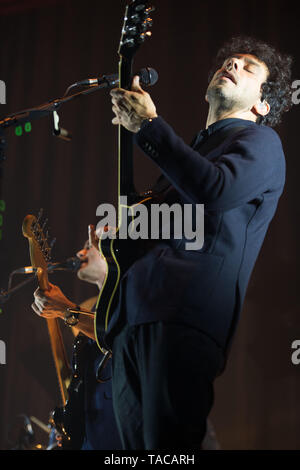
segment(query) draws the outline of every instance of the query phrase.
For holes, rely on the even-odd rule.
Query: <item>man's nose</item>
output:
[[[87,250],[85,249],[80,250],[79,252],[77,252],[76,256],[80,259],[82,259],[86,257],[87,255]]]
[[[232,70],[233,69],[237,71],[239,70],[240,64],[239,59],[237,58],[231,58],[226,65],[226,67],[228,70]]]

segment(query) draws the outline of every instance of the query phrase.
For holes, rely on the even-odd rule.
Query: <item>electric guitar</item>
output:
[[[107,273],[98,299],[94,323],[96,340],[99,347],[107,359],[112,355],[110,349],[105,342],[105,333],[112,314],[119,298],[119,284],[123,273],[131,266],[141,253],[137,243],[133,248],[131,239],[122,240],[119,235],[122,224],[122,209],[128,210],[133,220],[134,207],[152,199],[151,191],[142,195],[137,193],[133,180],[133,134],[126,130],[123,126],[119,126],[118,133],[118,190],[117,225],[114,237],[100,237],[99,248],[107,263]],[[150,6],[149,2],[145,0],[133,0],[126,8],[120,43],[118,52],[119,56],[119,87],[126,89],[131,89],[133,60],[134,56],[141,45],[151,34],[150,29],[152,25],[152,20],[149,15],[154,11],[154,7]],[[127,205],[122,204],[122,196],[127,198]]]
[[[49,290],[48,272],[47,267],[50,260],[50,255],[51,249],[39,221],[34,215],[27,215],[24,219],[22,227],[23,235],[28,239],[31,263],[32,267],[37,268],[37,276],[39,287],[45,291]],[[62,404],[63,408],[67,404],[68,398],[68,388],[70,384],[72,373],[67,357],[60,328],[57,318],[46,319],[49,334],[52,352],[58,380]]]

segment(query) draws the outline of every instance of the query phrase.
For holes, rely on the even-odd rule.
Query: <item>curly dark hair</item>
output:
[[[261,99],[267,101],[270,106],[270,112],[265,116],[259,116],[256,122],[262,124],[272,127],[278,125],[281,121],[283,113],[288,111],[292,106],[291,68],[293,60],[291,56],[279,53],[274,47],[254,38],[243,36],[232,38],[221,47],[216,56],[213,67],[209,73],[209,82],[214,74],[223,64],[226,59],[236,54],[250,54],[255,56],[261,61],[265,63],[269,71],[269,75],[266,82],[262,83],[262,94]]]

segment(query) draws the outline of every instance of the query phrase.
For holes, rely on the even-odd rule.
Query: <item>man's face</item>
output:
[[[220,69],[216,71],[208,87],[206,95],[206,100],[212,106],[215,102],[228,111],[239,111],[250,110],[260,101],[262,84],[266,81],[269,73],[267,66],[256,57],[249,54],[236,54],[226,60]]]
[[[82,262],[80,269],[76,272],[79,279],[95,284],[103,278],[103,259],[101,255],[97,246],[97,239],[95,234],[91,240],[91,236],[84,245],[84,246],[76,255]]]

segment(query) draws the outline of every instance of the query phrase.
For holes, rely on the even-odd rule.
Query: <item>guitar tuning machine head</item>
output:
[[[135,40],[133,39],[125,39],[121,44],[121,46],[132,47],[136,46],[135,45]]]
[[[46,261],[51,261],[51,257],[49,252],[47,248],[46,250],[43,251],[43,254]]]
[[[137,39],[138,44],[139,43],[143,43],[147,37],[151,37],[152,33],[149,31],[148,31],[144,33],[141,33]]]
[[[41,208],[38,214],[37,221],[35,222],[39,223],[42,217],[43,213],[43,208]]]
[[[140,22],[140,16],[137,14],[133,14],[130,19],[132,23],[137,24]]]
[[[141,28],[140,28],[142,32],[146,32],[148,29],[152,27],[153,23],[152,19],[151,18],[148,18],[141,24]]]
[[[132,27],[127,27],[125,31],[126,33],[126,35],[132,36],[136,35],[137,31],[137,27],[135,26],[130,26]]]
[[[148,15],[154,11],[155,11],[155,7],[154,6],[150,6],[146,8],[145,9],[146,5],[142,4],[138,5],[136,5],[134,9],[136,13],[135,13],[130,17],[131,21],[136,22],[136,23],[140,21],[142,16],[143,17],[146,18]]]
[[[142,4],[138,4],[140,5],[136,5],[134,8],[136,12],[140,12],[146,9],[145,8],[146,5]]]
[[[153,12],[155,11],[155,6],[152,5],[148,7],[145,11],[146,14],[147,12],[147,16],[148,15]]]
[[[43,254],[46,261],[51,261],[51,249],[48,244],[46,240],[41,248],[41,250]]]
[[[48,222],[48,219],[46,219],[43,224],[41,229],[43,232]]]

